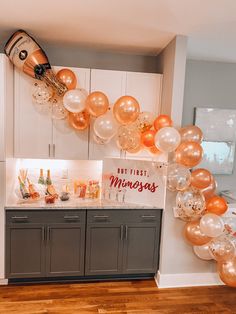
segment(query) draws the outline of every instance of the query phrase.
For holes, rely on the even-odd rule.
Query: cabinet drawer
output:
[[[81,211],[75,210],[27,210],[25,211],[17,210],[15,211],[7,211],[6,214],[6,222],[7,224],[18,223],[85,223],[85,219],[86,215],[84,210],[79,210]]]
[[[95,211],[88,211],[87,216],[87,222],[90,223],[122,223],[122,219],[123,211],[121,210],[97,210]]]
[[[123,221],[126,223],[153,223],[160,222],[161,218],[161,210],[150,210],[146,209],[142,210],[126,210],[123,216]]]

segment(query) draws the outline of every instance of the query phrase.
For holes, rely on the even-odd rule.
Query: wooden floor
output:
[[[223,286],[170,289],[157,289],[154,280],[144,280],[140,281],[131,281],[111,282],[60,284],[41,284],[14,286],[0,286],[0,313],[3,314],[15,313],[20,314],[57,313],[70,314],[97,313],[101,314],[106,313],[141,313],[145,314],[152,313],[173,313],[177,314],[192,313],[236,313],[236,289]]]

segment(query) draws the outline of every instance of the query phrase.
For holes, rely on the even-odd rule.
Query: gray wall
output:
[[[229,109],[236,109],[236,64],[232,63],[214,62],[205,61],[187,60],[185,83],[184,102],[182,125],[193,124],[194,112],[194,107],[207,107]],[[236,175],[236,161],[235,163],[233,175],[218,175],[216,178],[218,185],[218,190],[231,189],[235,189]]]

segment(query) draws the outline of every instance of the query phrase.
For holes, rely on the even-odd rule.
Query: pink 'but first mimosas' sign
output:
[[[165,174],[166,168],[166,164],[162,162],[159,162],[136,160],[110,158],[108,159],[104,159],[103,164],[103,188],[105,191],[106,198],[115,198],[126,203],[131,203],[135,204],[153,206],[161,208],[164,208],[166,185],[166,179]]]

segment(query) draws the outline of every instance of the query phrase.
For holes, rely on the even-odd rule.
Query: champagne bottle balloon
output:
[[[52,70],[48,59],[45,53],[35,40],[28,34],[22,30],[18,30],[13,34],[7,42],[4,49],[5,53],[16,67],[17,68],[33,78],[35,78],[43,81],[54,89],[59,96],[62,96],[67,91],[67,87],[57,78]]]

